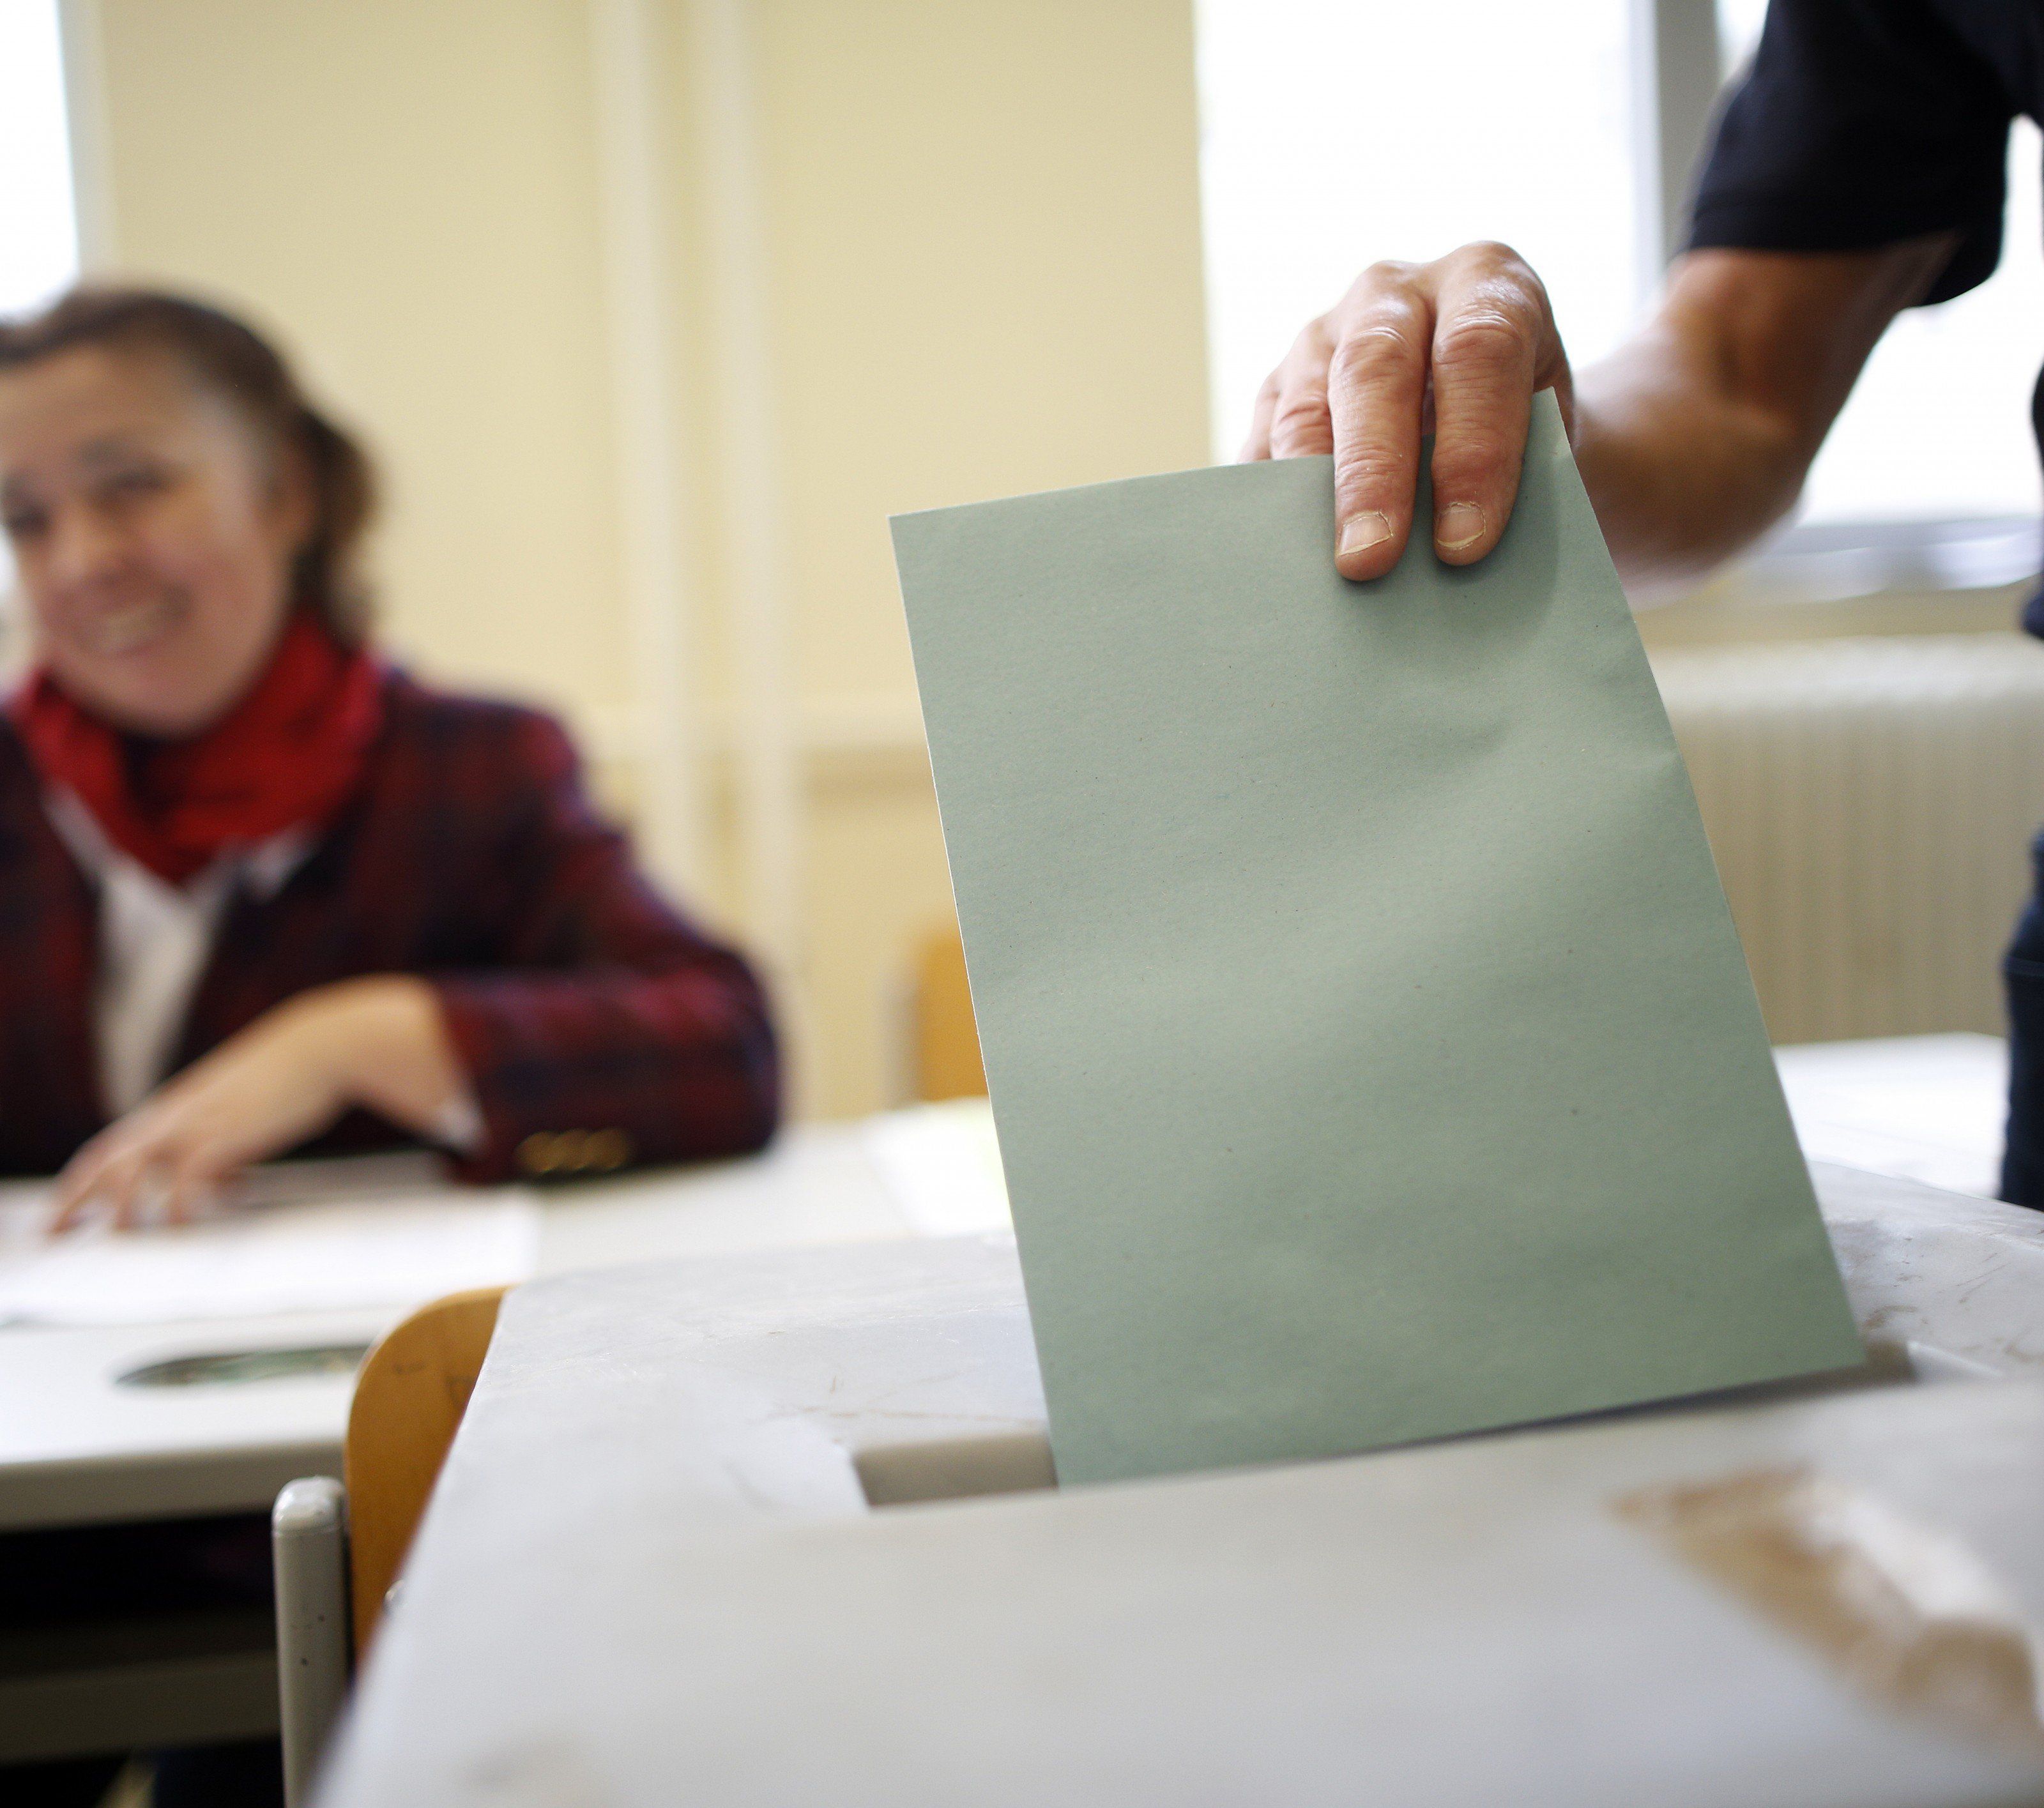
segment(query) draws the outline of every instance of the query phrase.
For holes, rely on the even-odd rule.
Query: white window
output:
[[[1627,28],[1631,0],[1574,0],[1563,9],[1505,0],[1399,5],[1387,0],[1199,0],[1197,14],[1204,221],[1216,455],[1231,459],[1244,439],[1257,387],[1308,318],[1333,304],[1364,265],[1382,257],[1426,261],[1473,238],[1502,239],[1520,250],[1546,282],[1573,357],[1593,358],[1616,344],[1637,320],[1642,300]]]
[[[76,278],[79,258],[59,14],[59,0],[0,0],[0,319],[46,303]],[[0,677],[19,653],[9,631],[13,571],[4,539],[0,537]]]
[[[1563,6],[1528,6],[1521,0],[1447,0],[1427,6],[1373,0],[1197,0],[1203,193],[1216,456],[1231,458],[1242,443],[1257,386],[1307,319],[1331,304],[1364,265],[1381,256],[1425,260],[1471,238],[1503,239],[1521,251],[1546,282],[1571,358],[1588,363],[1616,345],[1650,306],[1658,220],[1646,218],[1636,165],[1653,59],[1634,56],[1635,0],[1572,0]],[[2038,133],[2025,123],[2015,134],[2006,248],[2000,271],[1980,290],[1938,309],[1912,311],[1890,330],[1812,472],[1801,516],[1811,524],[2034,516],[2038,506],[2038,456],[2027,420],[2030,391],[2044,347],[2044,224],[2039,219]],[[1757,34],[1765,0],[1717,0],[1727,63],[1742,63]]]
[[[0,0],[0,317],[14,315],[48,301],[75,278],[79,267],[79,249],[67,125],[58,0]]]

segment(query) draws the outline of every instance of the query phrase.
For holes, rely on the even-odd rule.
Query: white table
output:
[[[2044,1618],[2044,1216],[1845,1169],[1821,1169],[1819,1187],[1861,1326],[1884,1359],[1853,1386],[1807,1384],[1333,1462],[1059,1493],[1049,1488],[1042,1409],[1011,1244],[982,1238],[667,1265],[536,1282],[510,1299],[321,1797],[323,1808],[855,1804],[1453,1804],[1679,1808],[1943,1808],[2039,1800],[2044,1740],[2003,1661]],[[1853,1670],[1867,1645],[1812,1631],[1795,1585],[1770,1606],[1742,1598],[1653,1529],[1693,1484],[1840,1534],[1883,1587],[1897,1562],[1930,1613],[1984,1613],[1931,1666],[1972,1666],[1971,1709],[1938,1712]],[[2032,1745],[1996,1743],[2027,1711]],[[1848,1564],[1840,1599],[1871,1599]]]
[[[367,1345],[408,1307],[161,1325],[79,1329],[0,1328],[0,1535],[43,1528],[266,1511],[284,1483],[301,1475],[336,1474],[353,1377],[351,1366],[313,1376],[173,1387],[137,1387],[121,1379],[154,1364],[211,1353]],[[221,1612],[37,1633],[0,1631],[0,1762],[122,1745],[242,1737],[275,1729],[277,1713],[273,1628],[265,1614]],[[877,1165],[867,1126],[792,1130],[763,1157],[707,1168],[629,1175],[545,1190],[536,1266],[540,1275],[673,1257],[908,1236],[919,1230],[913,1204]],[[895,1120],[890,1143],[943,1139],[953,1119],[938,1111]]]
[[[334,1472],[352,1387],[352,1373],[168,1388],[125,1385],[121,1379],[148,1365],[207,1353],[368,1342],[409,1307],[121,1327],[0,1329],[0,1530],[267,1508],[283,1481],[308,1472]],[[536,1272],[543,1276],[644,1260],[912,1234],[916,1227],[873,1161],[863,1126],[793,1130],[761,1158],[696,1169],[668,1169],[545,1190]]]
[[[148,1363],[210,1352],[369,1342],[402,1313],[398,1309],[88,1330],[0,1329],[0,1533],[23,1527],[264,1508],[285,1480],[336,1464],[352,1380],[348,1374],[223,1386],[144,1390],[120,1385],[118,1378]],[[936,1200],[916,1200],[914,1172],[875,1161],[877,1149],[930,1151],[933,1183],[972,1158],[970,1149],[941,1147],[970,1130],[973,1105],[905,1112],[874,1125],[797,1127],[762,1158],[694,1170],[668,1170],[562,1187],[546,1192],[536,1272],[543,1276],[628,1262],[976,1227],[993,1222],[976,1176],[963,1175],[964,1215],[946,1222]],[[1800,1132],[1811,1156],[1934,1181],[1987,1183],[1996,1157],[2006,1052],[1993,1038],[1957,1036],[1823,1046],[1777,1051]]]
[[[1997,1195],[2007,1106],[2008,1055],[2002,1038],[1966,1033],[1777,1047],[1774,1056],[1805,1156],[1919,1180],[1930,1185],[1989,1198]]]

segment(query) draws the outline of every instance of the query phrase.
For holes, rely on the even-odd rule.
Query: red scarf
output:
[[[110,842],[171,884],[182,885],[230,848],[254,845],[293,827],[324,827],[360,783],[382,719],[382,671],[367,652],[344,649],[313,613],[301,609],[290,620],[263,674],[220,720],[190,738],[176,741],[140,741],[109,727],[71,699],[44,670],[36,671],[10,702],[10,712],[44,785],[71,792],[90,812]]]

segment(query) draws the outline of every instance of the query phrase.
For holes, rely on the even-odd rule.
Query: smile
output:
[[[79,625],[79,637],[90,651],[103,656],[117,656],[142,651],[175,628],[185,612],[175,599],[158,599],[106,610]]]

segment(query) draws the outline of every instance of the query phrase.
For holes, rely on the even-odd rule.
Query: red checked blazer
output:
[[[385,720],[364,784],[310,854],[272,898],[235,898],[194,996],[174,1068],[187,1065],[279,1003],[309,988],[352,977],[394,972],[420,975],[435,986],[486,1127],[484,1145],[459,1165],[478,1181],[732,1154],[759,1148],[772,1134],[778,1110],[776,1048],[760,984],[740,956],[691,928],[634,869],[624,839],[593,812],[567,736],[545,715],[508,704],[448,696],[394,674],[386,679]],[[99,908],[94,889],[52,826],[25,749],[0,718],[0,1174],[51,1173],[105,1123],[91,1018]],[[387,1146],[405,1139],[391,1127],[358,1112],[319,1142],[317,1153]]]

